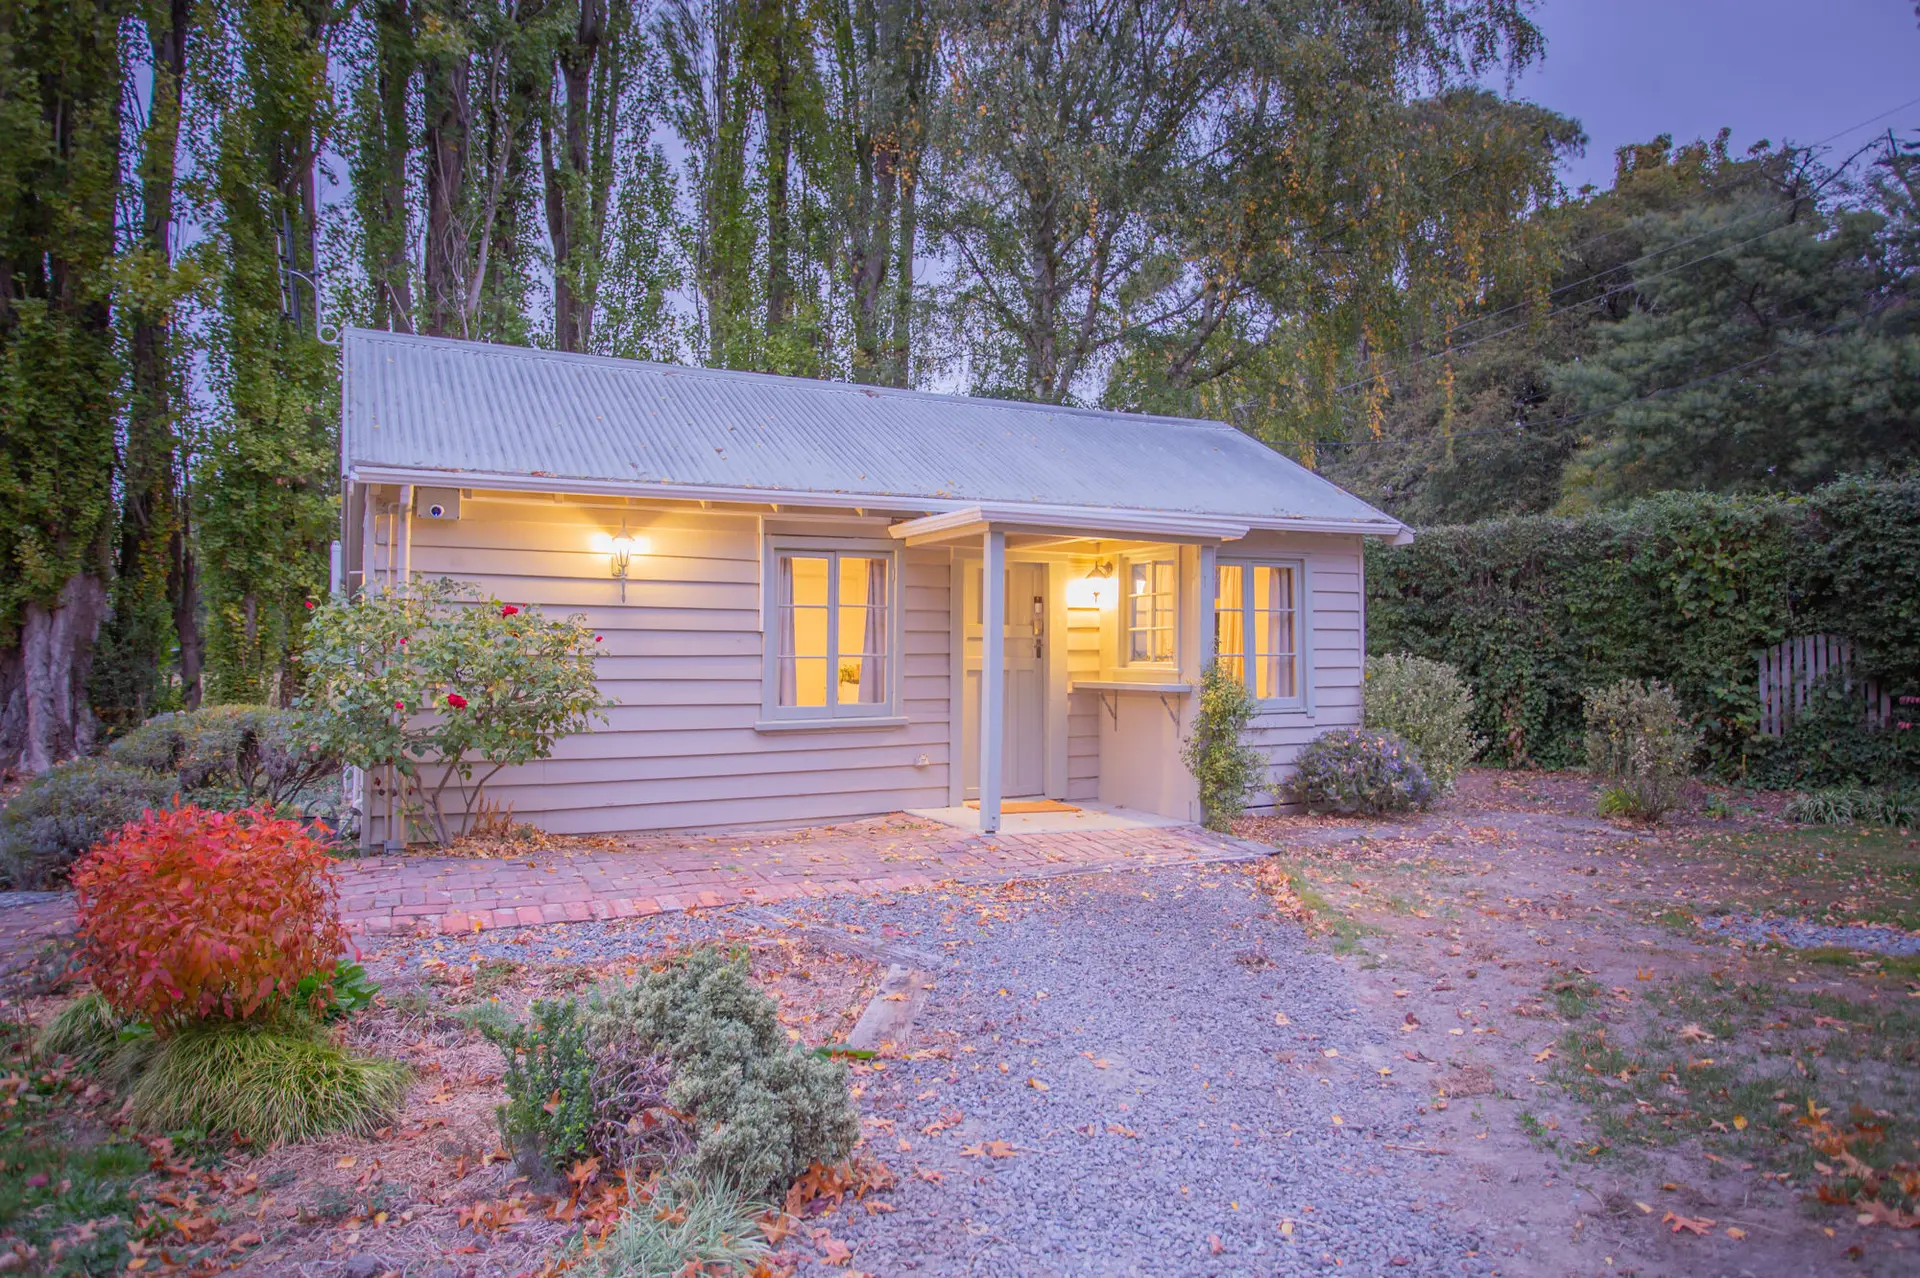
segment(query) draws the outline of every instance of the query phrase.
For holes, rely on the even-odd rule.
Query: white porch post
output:
[[[1005,532],[990,527],[983,536],[980,702],[978,717],[980,754],[979,777],[979,806],[980,828],[983,834],[995,834],[1000,827],[1002,796],[1003,703],[1005,644]]]

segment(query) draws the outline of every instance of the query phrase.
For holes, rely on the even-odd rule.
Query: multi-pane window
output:
[[[1217,565],[1215,616],[1216,658],[1224,670],[1244,683],[1250,696],[1259,700],[1295,701],[1301,697],[1297,597],[1298,574],[1294,565],[1223,563]]]
[[[1174,560],[1142,560],[1128,562],[1128,594],[1125,611],[1127,660],[1131,663],[1171,663],[1175,660],[1176,573]]]
[[[891,557],[881,554],[796,549],[776,551],[774,676],[778,685],[774,705],[784,712],[812,712],[824,716],[884,713],[890,701]]]

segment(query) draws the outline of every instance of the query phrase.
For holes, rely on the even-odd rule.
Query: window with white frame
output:
[[[1127,663],[1170,664],[1175,660],[1176,609],[1176,565],[1173,559],[1130,559],[1127,564],[1127,596],[1124,615],[1126,627],[1125,650]]]
[[[775,545],[770,554],[772,581],[768,658],[770,686],[766,710],[777,718],[881,717],[890,714],[894,703],[892,650],[895,625],[895,561],[891,552]]]
[[[1299,593],[1302,573],[1298,563],[1259,563],[1221,562],[1216,565],[1215,656],[1223,670],[1243,683],[1249,695],[1259,701],[1300,703],[1302,695]]]

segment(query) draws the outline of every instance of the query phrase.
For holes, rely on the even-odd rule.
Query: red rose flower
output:
[[[403,701],[397,700],[393,703],[395,709],[401,711],[405,711],[405,705]]]
[[[521,610],[516,606],[510,604],[502,607],[501,612],[501,617],[508,617],[516,614]]]
[[[455,708],[465,708],[468,704],[468,700],[458,693],[449,693],[446,699],[449,705]]]
[[[598,643],[602,642],[603,636],[597,634],[594,638],[594,642]]]
[[[315,604],[311,599],[304,602],[305,609],[311,610],[315,608]]]

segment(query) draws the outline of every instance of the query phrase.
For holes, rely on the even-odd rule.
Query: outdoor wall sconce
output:
[[[610,537],[605,534],[597,534],[594,540],[594,549],[610,556],[610,575],[620,583],[620,602],[626,603],[626,590],[631,560],[635,554],[647,554],[649,547],[646,539],[633,537],[629,532],[624,517],[619,533]]]
[[[1114,583],[1114,562],[1110,559],[1097,559],[1085,577],[1068,582],[1067,603],[1070,608],[1085,609],[1098,609],[1104,607]]]

